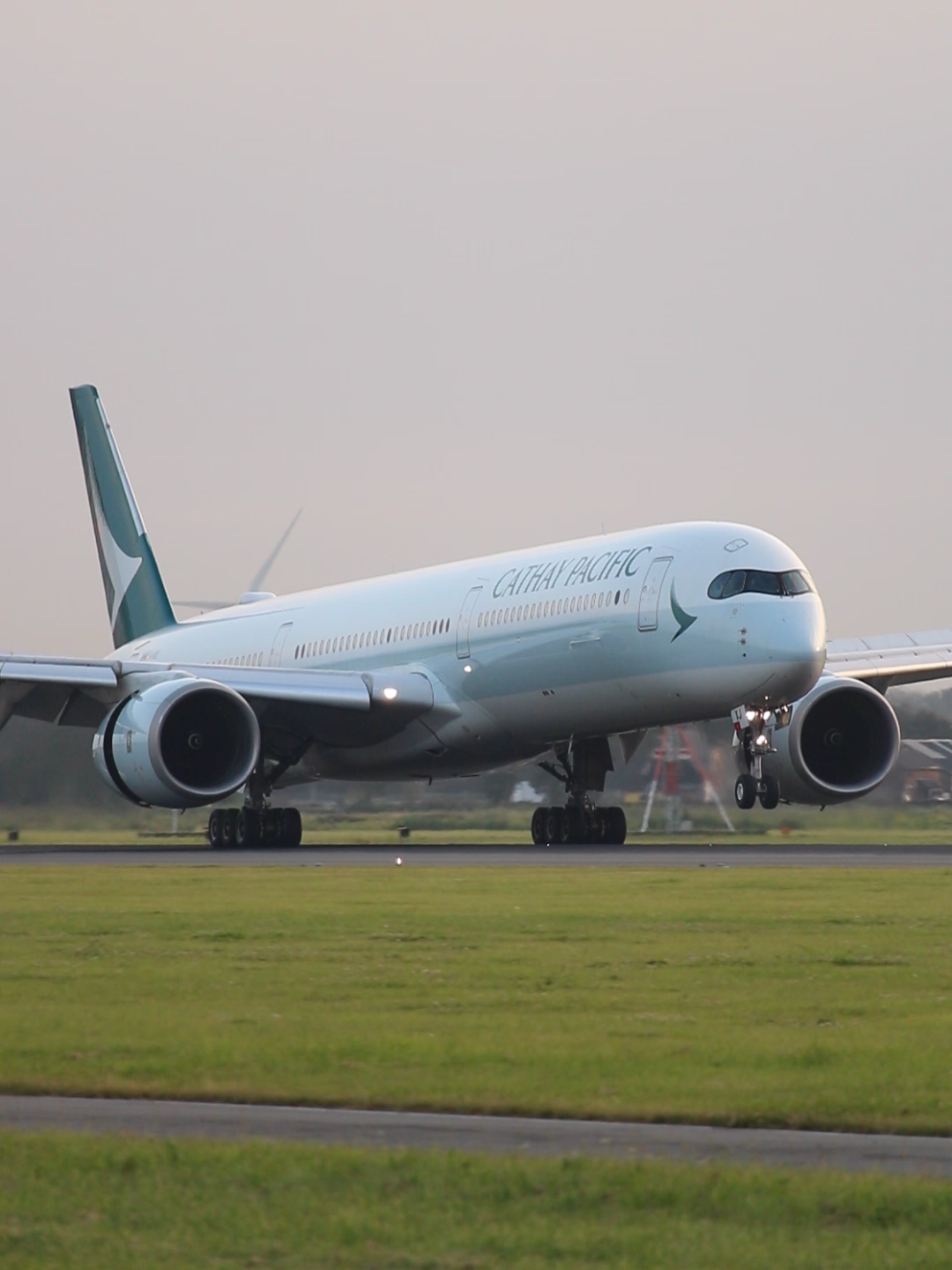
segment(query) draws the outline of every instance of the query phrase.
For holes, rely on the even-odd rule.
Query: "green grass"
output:
[[[952,1133],[952,873],[945,870],[366,869],[64,868],[5,866],[0,875],[0,1089],[436,1108]]]
[[[862,802],[834,808],[785,808],[769,813],[757,808],[746,814],[729,807],[737,833],[728,834],[714,806],[684,807],[684,816],[692,823],[692,832],[667,835],[661,832],[664,810],[656,804],[649,833],[639,835],[643,808],[637,803],[626,805],[630,844],[719,842],[806,845],[817,843],[884,843],[895,845],[952,842],[952,805],[890,806]],[[411,828],[410,843],[528,844],[532,806],[507,805],[470,810],[448,808],[423,810],[350,812],[304,811],[304,842],[312,844],[400,843],[399,826]],[[11,829],[17,831],[22,846],[56,843],[120,845],[143,840],[154,845],[175,841],[180,845],[203,846],[207,812],[202,810],[182,814],[178,825],[185,836],[174,839],[167,834],[171,824],[170,812],[124,806],[117,800],[115,814],[59,807],[31,808],[5,807],[0,822],[0,843]]]
[[[178,1142],[0,1133],[0,1261],[6,1270],[135,1267],[425,1267],[429,1268],[638,1266],[663,1268],[848,1267],[947,1267],[952,1259],[952,1186],[932,1181],[776,1170],[583,1160],[533,1160],[445,1154],[334,1149],[289,1144]]]

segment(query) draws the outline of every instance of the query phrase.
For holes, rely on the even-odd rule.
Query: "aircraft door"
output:
[[[273,667],[277,667],[281,665],[284,648],[293,626],[293,622],[287,622],[280,626],[275,636],[269,657],[269,666]]]
[[[659,605],[663,584],[672,561],[671,556],[654,559],[647,572],[640,595],[638,614],[638,631],[649,631],[657,629]]]
[[[482,590],[482,586],[475,586],[469,591],[465,598],[459,615],[457,631],[457,657],[463,659],[470,657],[470,625],[473,612]]]

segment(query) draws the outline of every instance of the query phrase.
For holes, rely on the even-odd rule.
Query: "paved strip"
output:
[[[791,846],[772,842],[768,844],[683,845],[673,844],[642,846],[630,843],[619,847],[460,845],[414,845],[406,843],[373,845],[308,846],[292,849],[215,850],[199,845],[193,847],[138,844],[115,846],[0,846],[0,864],[116,865],[367,866],[394,866],[398,858],[406,866],[544,866],[741,867],[952,867],[952,845],[825,845]]]
[[[542,1156],[579,1155],[636,1159],[658,1157],[697,1162],[714,1161],[930,1175],[952,1178],[952,1138],[679,1125],[261,1105],[45,1096],[0,1095],[0,1126],[11,1129],[126,1133],[163,1137],[262,1138],[370,1147],[442,1149]]]

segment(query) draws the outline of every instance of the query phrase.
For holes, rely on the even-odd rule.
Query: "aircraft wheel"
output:
[[[546,824],[548,809],[544,807],[537,807],[534,812],[531,821],[531,839],[534,845],[541,845],[545,843],[546,839]]]
[[[301,844],[302,834],[302,822],[299,810],[292,807],[280,809],[280,841],[282,846],[295,847]]]
[[[234,809],[224,809],[221,813],[222,818],[221,825],[221,846],[225,848],[232,848],[235,844],[238,812]]]
[[[563,842],[564,824],[564,813],[562,808],[552,807],[546,810],[545,833],[544,841],[551,844]]]
[[[588,831],[587,840],[591,843],[603,843],[608,841],[609,820],[609,813],[610,809],[599,807],[594,809],[593,813],[586,826]]]
[[[735,801],[740,810],[750,810],[754,805],[757,798],[757,781],[748,773],[742,773],[736,780],[734,788]]]
[[[623,845],[627,836],[627,821],[622,807],[612,807],[607,809],[608,826],[604,841],[614,845]]]
[[[253,808],[244,808],[237,814],[235,830],[235,845],[240,848],[250,848],[258,845],[261,838],[261,826],[259,814]]]
[[[207,832],[210,845],[214,850],[222,846],[222,818],[223,814],[221,809],[215,809],[210,813]]]
[[[581,809],[576,806],[569,806],[564,810],[563,833],[562,842],[569,844],[583,844],[589,841],[588,827],[584,814]]]
[[[780,793],[779,783],[775,777],[767,775],[763,777],[759,794],[759,799],[762,807],[766,810],[773,810],[779,805]]]

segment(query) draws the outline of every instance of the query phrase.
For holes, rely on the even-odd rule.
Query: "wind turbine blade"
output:
[[[207,610],[216,610],[234,606],[235,601],[212,600],[172,600],[173,607],[198,609]]]
[[[301,507],[297,512],[275,546],[251,581],[247,589],[248,592],[258,592],[262,590],[263,584],[269,572],[296,524],[303,510]]]

